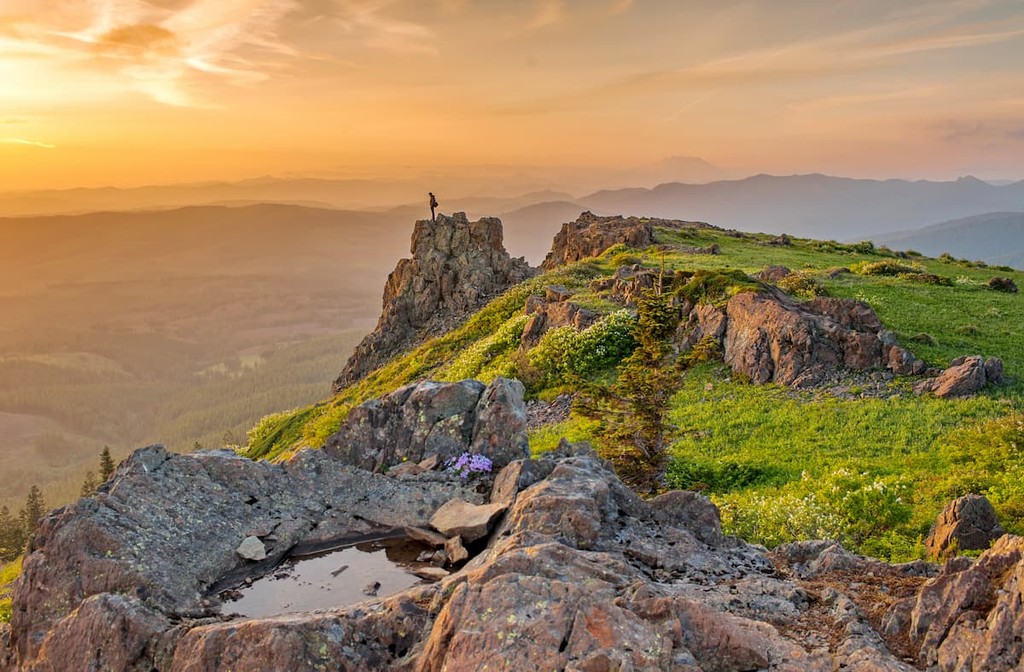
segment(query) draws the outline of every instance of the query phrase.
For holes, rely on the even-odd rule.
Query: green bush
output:
[[[851,266],[851,271],[859,275],[874,276],[897,276],[905,274],[916,274],[924,272],[924,267],[915,262],[905,263],[890,259],[873,262],[861,262]]]
[[[483,370],[494,363],[496,359],[518,348],[521,340],[524,327],[531,317],[523,313],[512,317],[490,336],[480,339],[461,352],[437,377],[442,380],[456,381],[471,378],[478,378]]]
[[[671,459],[666,472],[666,483],[670,488],[686,490],[705,489],[712,493],[724,493],[757,485],[764,485],[774,482],[780,475],[779,471],[762,465],[730,460],[718,461],[697,461],[681,457]]]
[[[693,304],[709,304],[718,305],[723,303],[733,296],[743,292],[760,290],[761,285],[741,270],[737,269],[709,270],[701,269],[693,272],[677,271],[673,279],[673,290],[677,296]]]
[[[527,352],[528,363],[539,372],[539,378],[534,384],[534,389],[540,389],[561,383],[574,376],[585,377],[614,365],[633,352],[637,345],[632,335],[635,319],[628,310],[619,310],[603,318],[593,325],[581,331],[571,326],[564,326],[549,330],[535,347]]]
[[[20,576],[22,568],[22,557],[0,567],[0,622],[10,622],[12,611],[10,592],[14,581]]]
[[[901,273],[896,276],[898,279],[925,284],[940,286],[954,286],[954,280],[948,277],[930,273],[922,272],[918,273]]]
[[[827,296],[827,290],[815,279],[814,274],[804,271],[798,271],[789,274],[780,279],[776,284],[781,289],[792,295],[808,299],[812,299],[819,296]]]
[[[735,492],[723,496],[720,501],[724,529],[729,533],[770,547],[793,541],[824,538],[837,540],[850,549],[859,551],[868,540],[877,540],[909,523],[912,511],[909,500],[912,485],[903,477],[881,476],[839,469],[822,477],[803,474],[802,478],[775,491]]]

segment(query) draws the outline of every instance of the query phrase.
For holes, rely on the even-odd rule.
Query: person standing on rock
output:
[[[435,196],[432,192],[428,192],[430,199],[430,205],[432,222],[436,222],[436,216],[435,211],[438,206],[438,203]]]

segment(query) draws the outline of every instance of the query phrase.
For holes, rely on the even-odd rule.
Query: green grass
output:
[[[399,357],[334,398],[285,415],[246,450],[251,457],[281,458],[301,446],[320,447],[354,405],[426,376],[455,380],[466,374],[485,379],[523,370],[515,359],[525,300],[548,284],[563,284],[575,290],[574,301],[606,314],[619,308],[588,284],[594,278],[612,275],[623,260],[663,271],[681,297],[696,301],[722,302],[736,292],[757,289],[745,275],[769,265],[786,265],[832,296],[866,300],[902,344],[931,365],[940,368],[959,355],[1001,356],[1011,382],[970,399],[950,400],[913,396],[910,380],[894,380],[888,398],[837,398],[822,393],[800,392],[774,385],[756,386],[735,379],[720,361],[693,366],[671,402],[670,419],[674,427],[666,483],[671,486],[703,489],[721,506],[726,530],[766,544],[814,536],[835,536],[852,548],[884,558],[902,560],[922,555],[921,539],[942,507],[953,497],[975,490],[990,495],[1007,530],[1024,530],[1024,476],[1024,460],[1014,449],[1024,394],[1024,296],[993,291],[983,285],[993,275],[1007,276],[1022,285],[1024,273],[987,268],[953,259],[932,259],[915,255],[911,263],[873,246],[794,239],[791,246],[764,245],[771,235],[731,236],[717,230],[661,230],[658,241],[670,249],[628,250],[621,245],[592,260],[546,274],[508,291],[458,328]],[[597,441],[598,423],[573,414],[567,421],[532,431],[531,446],[536,455],[554,448],[562,438]],[[573,390],[572,377],[538,377],[527,393],[542,399]],[[867,275],[829,272],[837,268],[887,269],[912,263],[917,275]],[[719,255],[695,255],[672,251],[671,246],[705,247],[718,244]],[[592,383],[607,385],[615,381],[614,367],[587,374]],[[921,281],[921,273],[952,279],[951,286]]]
[[[10,591],[15,580],[20,576],[22,567],[22,559],[20,558],[0,567],[0,622],[9,622],[11,617],[11,600]]]

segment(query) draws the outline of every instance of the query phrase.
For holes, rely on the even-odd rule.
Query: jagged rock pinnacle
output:
[[[411,243],[412,259],[401,259],[385,284],[382,312],[377,327],[359,344],[334,385],[337,391],[355,382],[400,352],[419,343],[426,338],[449,330],[496,295],[533,275],[535,271],[521,258],[512,258],[504,248],[502,222],[496,218],[483,218],[471,223],[463,212],[449,216],[438,214],[435,221],[421,220],[416,222]]]

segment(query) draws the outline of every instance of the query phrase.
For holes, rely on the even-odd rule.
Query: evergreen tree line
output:
[[[7,506],[0,507],[0,562],[8,562],[14,560],[24,552],[29,539],[36,530],[41,519],[47,511],[44,495],[38,485],[32,485],[24,506],[15,516]],[[92,471],[88,472],[81,489],[82,496],[92,495],[100,483],[105,482],[114,471],[115,465],[108,446],[104,446],[99,459],[99,482]]]
[[[25,506],[14,516],[6,506],[0,507],[0,562],[7,562],[15,559],[23,553],[28,540],[36,529],[40,520],[46,512],[45,500],[42,491],[34,484],[27,497]]]

